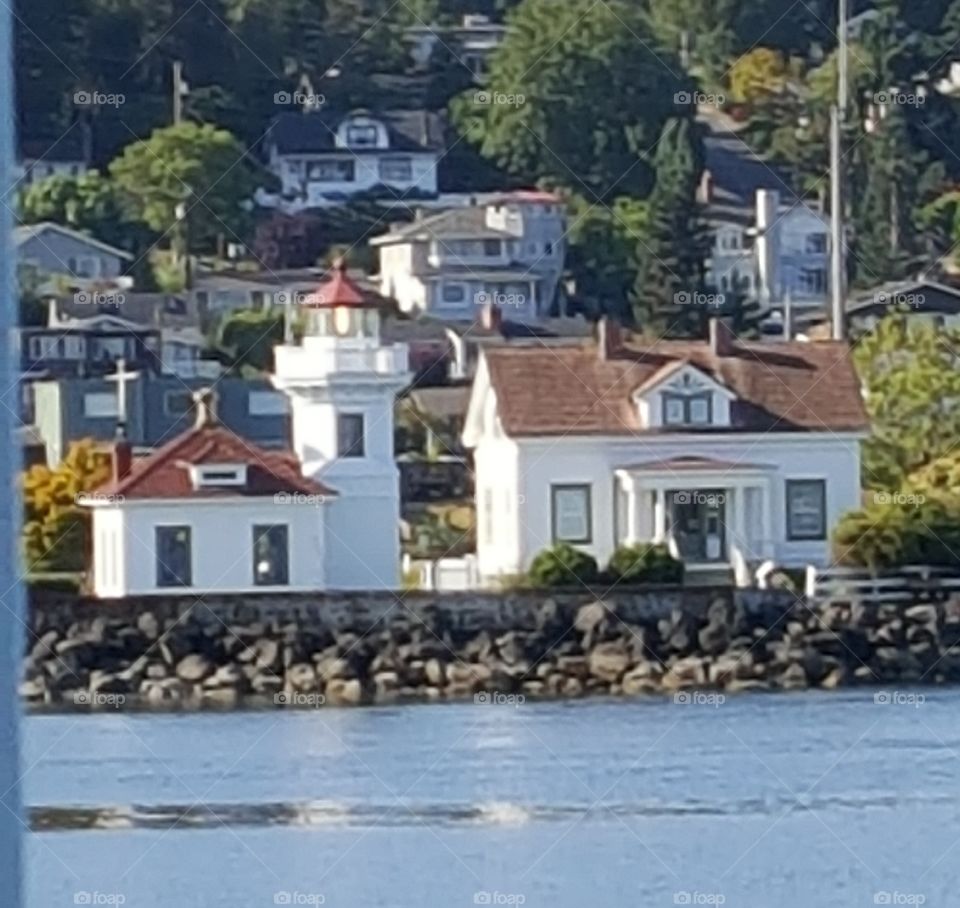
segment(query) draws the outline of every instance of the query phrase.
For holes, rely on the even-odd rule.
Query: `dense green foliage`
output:
[[[956,366],[957,351],[960,347],[960,333],[912,321],[905,315],[894,315],[881,322],[876,329],[861,339],[854,353],[858,371],[866,392],[866,403],[872,426],[872,435],[864,446],[863,465],[863,484],[870,488],[891,491],[899,489],[910,474],[954,450],[960,437],[960,373]]]
[[[598,576],[598,568],[596,560],[587,553],[566,543],[559,543],[538,553],[534,558],[528,573],[531,583],[537,587],[551,587],[578,586],[595,582]]]
[[[682,582],[684,574],[684,564],[672,556],[665,545],[655,544],[643,544],[639,545],[619,547],[612,555],[606,571],[610,583],[661,583],[666,584]]]

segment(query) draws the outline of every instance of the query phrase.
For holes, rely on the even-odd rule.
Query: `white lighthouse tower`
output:
[[[296,309],[303,317],[303,336],[298,344],[288,343],[275,348],[274,385],[287,394],[291,402],[292,443],[305,475],[322,481],[339,493],[336,499],[324,505],[326,578],[330,589],[397,589],[400,585],[399,523],[400,519],[399,473],[394,456],[394,406],[396,395],[410,383],[407,345],[381,343],[379,310],[347,275],[343,261],[337,261],[330,277]]]

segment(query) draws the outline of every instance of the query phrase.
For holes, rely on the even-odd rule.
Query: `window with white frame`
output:
[[[390,157],[388,158],[382,158],[379,163],[379,174],[381,182],[408,182],[412,180],[412,159],[408,157]]]
[[[666,392],[662,394],[662,423],[667,426],[705,426],[712,424],[712,394],[708,393],[692,394],[681,394]]]
[[[316,182],[353,182],[355,178],[355,161],[351,159],[332,159],[334,160],[317,161],[311,162],[308,166],[307,179]]]
[[[592,536],[591,501],[591,488],[589,484],[553,484],[551,488],[551,537],[554,542],[564,542],[576,544],[585,544],[591,542]]]
[[[163,588],[180,587],[188,587],[192,585],[192,535],[190,526],[156,526],[155,534],[156,585]]]
[[[826,539],[826,481],[821,479],[795,479],[786,481],[786,496],[787,538],[792,541],[818,541]]]
[[[83,413],[86,418],[115,418],[119,416],[119,406],[116,392],[109,391],[105,392],[88,392],[83,395]]]
[[[287,525],[253,526],[253,562],[254,584],[258,586],[277,586],[289,584],[289,534]]]
[[[466,298],[466,289],[465,284],[444,282],[441,289],[441,298],[443,303],[455,304],[463,302]]]

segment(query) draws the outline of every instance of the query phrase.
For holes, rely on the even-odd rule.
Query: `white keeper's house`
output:
[[[869,429],[859,384],[846,344],[835,342],[746,343],[736,340],[723,323],[713,320],[709,341],[660,341],[646,346],[631,341],[614,325],[601,321],[596,343],[551,346],[536,342],[484,349],[473,387],[463,439],[475,454],[479,573],[484,581],[524,572],[539,551],[562,540],[591,553],[603,567],[618,545],[663,541],[686,563],[688,575],[721,573],[746,584],[762,562],[795,567],[829,562],[829,533],[842,513],[860,505],[860,444]]]
[[[276,347],[274,384],[290,398],[292,450],[265,450],[241,439],[218,423],[212,391],[198,392],[196,426],[141,460],[133,460],[128,442],[120,440],[114,450],[114,477],[82,501],[93,510],[93,591],[102,598],[149,594],[259,592],[334,589],[396,589],[400,587],[399,478],[393,454],[394,398],[409,382],[407,345],[381,343],[379,309],[348,277],[342,264],[302,305],[303,339]]]

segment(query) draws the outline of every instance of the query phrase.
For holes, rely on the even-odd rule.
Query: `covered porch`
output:
[[[776,548],[773,517],[773,478],[777,468],[771,465],[726,462],[702,457],[679,457],[619,467],[615,472],[616,534],[618,546],[649,542],[665,543],[675,557],[685,562],[688,572],[711,572],[719,569],[732,570],[738,585],[750,585],[757,564],[775,557]]]

